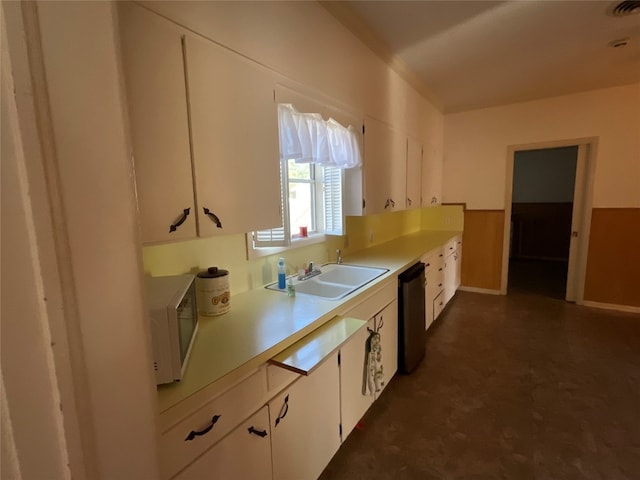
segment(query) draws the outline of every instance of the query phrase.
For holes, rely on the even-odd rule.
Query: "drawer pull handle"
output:
[[[441,287],[442,287],[442,283],[439,283],[438,286]]]
[[[439,271],[442,271],[444,269],[440,268],[439,267]]]
[[[251,434],[254,434],[260,437],[264,438],[267,434],[266,430],[257,430],[252,426],[248,428],[248,432]]]
[[[185,208],[187,209],[184,209],[182,214],[178,220],[173,224],[170,225],[169,233],[176,231],[178,227],[182,225],[186,220],[190,212],[190,208]]]
[[[285,398],[283,406],[282,406],[279,414],[275,421],[275,426],[279,425],[280,420],[284,419],[288,412],[288,404],[289,396],[288,394]]]
[[[208,426],[203,429],[203,430],[197,432],[197,431],[192,430],[185,439],[185,441],[189,441],[193,440],[196,436],[201,436],[206,434],[210,431],[221,416],[222,415],[214,415],[211,420]]]

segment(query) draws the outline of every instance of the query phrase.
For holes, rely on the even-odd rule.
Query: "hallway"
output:
[[[640,478],[640,315],[582,307],[535,294],[513,291],[508,297],[459,292],[428,333],[426,358],[411,376],[397,375],[364,418],[363,428],[354,430],[323,473],[322,479],[368,480],[385,479],[595,479],[620,480]]]

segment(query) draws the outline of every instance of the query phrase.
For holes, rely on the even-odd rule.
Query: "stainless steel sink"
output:
[[[330,300],[338,300],[358,289],[387,272],[389,269],[343,264],[330,263],[320,267],[321,273],[305,280],[299,280],[294,275],[293,282],[297,293],[311,295]],[[267,289],[278,290],[277,282],[266,286]]]

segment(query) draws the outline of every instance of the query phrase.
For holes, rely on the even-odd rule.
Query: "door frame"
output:
[[[570,258],[574,258],[573,271],[568,272],[566,299],[582,305],[584,298],[584,290],[589,237],[593,204],[593,188],[595,173],[595,163],[599,137],[584,137],[582,138],[525,144],[511,145],[507,146],[507,164],[505,184],[505,208],[502,261],[502,269],[500,293],[506,296],[508,283],[509,252],[511,229],[511,219],[513,188],[513,178],[515,155],[517,151],[535,150],[574,146],[578,146],[578,151],[576,169],[576,186],[574,190],[574,214],[582,210],[577,223],[572,217],[572,226],[577,226],[578,236],[576,241],[571,241],[570,252]]]

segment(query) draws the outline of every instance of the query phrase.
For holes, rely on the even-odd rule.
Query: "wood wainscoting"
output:
[[[463,286],[481,289],[494,290],[500,290],[501,284],[502,258],[505,210],[464,210],[464,218],[463,245],[461,281]]]
[[[617,305],[640,306],[640,208],[593,208],[592,215],[585,284],[584,300]],[[464,243],[464,254],[468,246]]]

